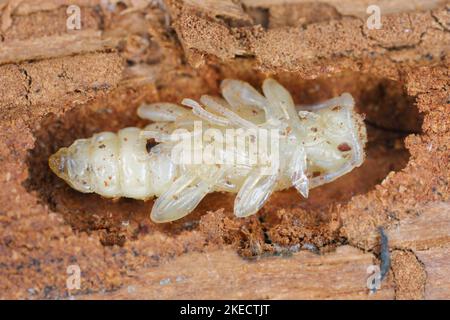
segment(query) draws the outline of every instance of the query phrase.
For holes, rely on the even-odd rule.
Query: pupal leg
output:
[[[306,153],[303,148],[296,147],[295,151],[291,158],[289,168],[290,172],[290,176],[292,184],[298,191],[303,197],[307,198],[309,193],[309,181],[306,175],[307,165]]]
[[[148,125],[141,131],[140,136],[146,139],[153,139],[160,144],[161,142],[168,143],[173,143],[178,142],[184,139],[189,139],[194,136],[198,136],[202,132],[190,132],[186,130],[186,133],[181,133],[173,134],[173,131],[177,128],[178,124],[176,126],[174,123],[166,122],[155,122],[157,123],[152,123]]]
[[[222,116],[226,118],[230,123],[236,126],[247,129],[257,129],[257,125],[252,122],[245,119],[241,117],[233,111],[225,106],[226,102],[222,99],[218,99],[217,97],[213,97],[208,95],[204,95],[200,97],[200,102],[212,110],[218,113]]]
[[[234,214],[238,217],[246,217],[256,213],[264,204],[272,193],[275,188],[278,177],[278,173],[273,175],[265,175],[261,173],[260,169],[255,168],[248,176],[237,194],[234,205]]]
[[[182,104],[192,108],[192,112],[197,116],[202,119],[212,124],[214,124],[220,126],[226,126],[230,125],[230,124],[229,120],[223,117],[213,114],[206,110],[197,102],[191,99],[183,98]]]
[[[280,120],[284,120],[288,123],[290,128],[293,132],[298,141],[301,141],[302,133],[302,126],[298,115],[291,95],[283,86],[273,79],[269,79],[264,80],[263,87],[263,91],[272,109],[279,113],[281,117]]]
[[[303,135],[304,127],[303,129],[291,95],[283,86],[273,79],[266,79],[263,84],[263,91],[272,106],[282,110],[286,115],[286,122],[288,123],[291,130],[296,139],[296,143],[293,147],[295,150],[289,163],[290,176],[293,186],[307,199],[309,192],[309,182],[305,173],[307,169],[306,157],[306,153],[302,143],[304,140]]]
[[[153,132],[160,132],[160,133],[169,135],[173,130],[173,124],[168,122],[155,122],[145,126],[144,130],[150,131]]]
[[[188,110],[176,104],[161,102],[157,102],[159,103],[145,104],[140,106],[137,111],[138,116],[143,119],[150,120],[154,122],[174,122],[179,118],[187,114]]]
[[[252,86],[248,83],[243,81],[230,79],[226,79],[221,82],[221,88],[222,94],[225,99],[230,105],[232,109],[237,109],[243,106],[254,106],[262,110],[266,110],[267,106],[267,102],[266,98],[262,95]]]
[[[317,111],[322,109],[331,108],[339,106],[347,107],[352,109],[353,108],[355,103],[353,97],[348,93],[343,93],[341,96],[330,99],[320,103],[309,105],[299,105],[295,106],[298,112],[299,111]]]
[[[210,192],[217,181],[222,176],[223,172],[220,168],[207,179],[199,176],[196,172],[188,171],[174,182],[167,191],[156,200],[151,211],[151,219],[155,222],[160,223],[173,221],[181,218],[192,212],[204,197]]]

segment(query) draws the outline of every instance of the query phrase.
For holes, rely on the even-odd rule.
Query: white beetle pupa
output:
[[[366,132],[362,117],[354,111],[354,100],[348,93],[315,105],[296,107],[289,92],[275,80],[266,78],[262,87],[263,95],[246,82],[227,79],[221,83],[222,98],[203,95],[199,102],[185,98],[182,103],[192,109],[169,103],[157,103],[141,106],[138,110],[138,116],[153,121],[144,129],[132,127],[124,128],[116,133],[106,132],[99,133],[88,139],[78,139],[71,146],[61,149],[50,157],[49,163],[51,170],[76,190],[86,193],[96,193],[109,198],[127,197],[144,200],[157,196],[150,216],[154,222],[167,222],[179,219],[190,213],[209,192],[220,191],[237,193],[233,212],[238,217],[245,217],[256,213],[264,204],[273,192],[293,186],[306,198],[310,189],[332,181],[363,164]],[[238,144],[220,148],[226,143],[217,137],[217,133],[225,135],[231,129],[253,132],[277,132],[276,149],[266,152],[268,162],[249,162],[250,156],[249,148]],[[200,123],[202,130],[214,129],[214,135],[204,144],[187,152],[174,152],[182,140],[191,142],[201,137],[197,130]],[[221,161],[185,162],[179,161],[190,152],[203,152],[209,148]],[[260,147],[252,151],[257,159],[263,152]],[[158,143],[149,150],[147,142],[151,138]],[[245,137],[253,141],[259,133]],[[184,134],[178,134],[178,129],[185,129]],[[266,170],[269,165],[276,170]],[[279,157],[273,157],[276,151]]]

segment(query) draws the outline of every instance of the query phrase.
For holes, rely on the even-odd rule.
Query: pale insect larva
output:
[[[306,198],[310,189],[332,181],[362,164],[364,159],[364,148],[366,141],[366,131],[362,117],[354,111],[354,100],[350,94],[344,93],[340,96],[315,105],[296,107],[289,92],[275,80],[266,78],[262,87],[263,95],[246,82],[228,79],[221,82],[222,98],[205,95],[200,98],[200,103],[190,99],[183,99],[182,104],[192,109],[169,103],[157,103],[141,106],[138,110],[139,117],[153,121],[144,129],[129,127],[115,133],[105,132],[99,133],[88,139],[78,139],[71,146],[61,149],[50,157],[49,163],[51,170],[76,190],[86,193],[96,193],[109,198],[127,197],[144,200],[157,196],[150,216],[154,222],[167,222],[179,219],[190,213],[209,192],[220,191],[236,193],[234,212],[237,217],[246,217],[257,212],[273,192],[293,186]],[[217,148],[220,161],[212,162],[180,162],[180,153],[174,158],[174,151],[182,138],[192,141],[200,136],[196,127],[200,123],[204,128],[213,129],[224,134],[230,129],[255,130],[276,132],[276,148],[267,153],[269,163],[224,161],[228,157],[249,159],[248,148],[240,149],[235,144],[225,150]],[[223,141],[209,139],[202,151],[209,147],[223,145]],[[158,144],[147,150],[147,138],[153,138]],[[185,136],[175,134],[181,128],[185,129]],[[266,171],[268,164],[276,170]],[[256,156],[263,152],[256,148]],[[276,151],[279,158],[273,157]]]

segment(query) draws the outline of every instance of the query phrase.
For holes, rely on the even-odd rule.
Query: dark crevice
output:
[[[105,18],[104,13],[100,5],[96,5],[94,8],[94,11],[98,18],[98,27],[100,31],[104,31],[105,29]]]
[[[380,268],[381,276],[381,281],[384,281],[383,280],[389,271],[391,264],[389,248],[389,240],[385,232],[383,227],[379,227],[380,239],[380,253],[379,257],[381,261]]]
[[[447,27],[441,23],[441,22],[432,12],[431,15],[432,17],[438,25],[441,26],[442,30],[446,32],[450,32],[450,31],[449,27]]]
[[[261,25],[264,29],[268,29],[269,25],[269,16],[270,16],[268,8],[254,7],[246,7],[244,4],[244,11],[253,19],[253,23],[256,25]]]
[[[20,72],[25,76],[27,84],[27,88],[26,92],[25,97],[28,102],[30,102],[29,97],[29,96],[31,92],[32,79],[25,68],[24,69],[21,65],[17,65],[17,68],[18,66]]]
[[[398,129],[390,128],[379,125],[367,119],[364,120],[365,124],[375,129],[387,132],[389,132],[405,136],[413,134],[419,134],[422,132],[420,131],[414,131]]]

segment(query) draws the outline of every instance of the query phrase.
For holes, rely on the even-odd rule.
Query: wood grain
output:
[[[402,0],[398,1],[384,0],[379,1],[367,0],[324,0],[319,2],[325,4],[326,4],[335,8],[341,15],[351,15],[361,17],[367,17],[368,15],[366,11],[368,6],[376,4],[380,7],[382,14],[387,14],[403,12],[407,12],[421,10],[429,10],[438,7],[438,6],[446,3],[446,0]],[[248,7],[269,7],[278,5],[293,4],[310,4],[311,0],[242,0],[243,4]]]
[[[104,295],[95,294],[82,297],[88,299],[240,299],[392,299],[394,295],[393,283],[389,280],[383,282],[382,287],[376,294],[370,295],[366,285],[368,275],[367,267],[375,263],[374,256],[349,246],[344,246],[339,248],[334,252],[322,256],[309,252],[304,251],[294,254],[290,257],[268,257],[253,261],[244,260],[231,250],[216,251],[211,253],[193,253],[182,256],[155,269],[139,275],[136,280],[116,292]]]
[[[33,39],[34,38],[21,41],[12,41],[6,44],[2,45],[0,52],[0,65],[10,63],[17,63],[29,60],[37,60],[53,58],[106,50],[115,48],[121,38],[106,37],[102,37],[102,31],[87,30],[59,36],[44,37]]]
[[[391,247],[404,248],[416,250],[424,250],[431,247],[441,246],[450,243],[450,203],[439,202],[437,203],[433,203],[425,207],[420,215],[416,217],[410,217],[403,220],[395,227],[388,231],[388,235]]]
[[[447,300],[450,299],[450,246],[432,248],[428,250],[416,251],[416,254],[418,258],[423,265],[426,271],[427,279],[425,286],[424,299],[443,299]]]

